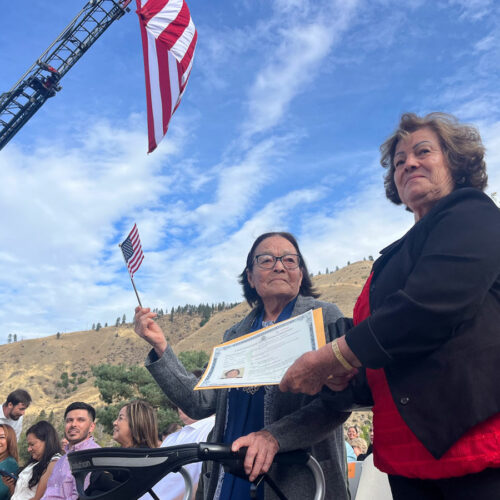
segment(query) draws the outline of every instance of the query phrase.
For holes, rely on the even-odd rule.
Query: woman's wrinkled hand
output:
[[[134,329],[136,333],[153,347],[157,355],[161,358],[168,345],[163,332],[154,319],[158,314],[151,312],[150,308],[142,308],[138,306],[135,310],[134,323]]]
[[[348,385],[351,379],[358,373],[358,369],[346,370],[342,364],[338,361],[334,355],[330,343],[318,350],[305,353],[294,362],[289,368],[281,381],[279,387],[282,392],[302,393],[310,395],[318,394],[324,385],[335,391],[339,391],[345,389]]]
[[[275,455],[279,449],[279,445],[277,441],[269,431],[262,430],[241,437],[234,441],[232,445],[233,453],[243,447],[248,447],[245,457],[244,464],[245,473],[249,476],[249,480],[253,481],[261,474],[268,473]]]

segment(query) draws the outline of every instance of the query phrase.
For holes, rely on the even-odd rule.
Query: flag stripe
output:
[[[180,31],[178,38],[174,42],[172,46],[171,51],[179,62],[183,60],[187,52],[191,45],[193,39],[195,35],[196,31],[194,24],[192,20],[189,16],[189,11],[186,4],[187,17],[184,23],[177,31]],[[167,30],[165,30],[159,38],[164,39],[164,35]]]
[[[179,37],[189,21],[189,8],[187,20],[185,13],[181,14],[187,7],[186,3],[182,0],[169,0],[160,11],[147,22],[146,29],[158,39],[163,34],[163,41],[166,45],[167,50],[170,50],[178,37]],[[169,36],[170,31],[174,31],[173,36]],[[184,22],[184,27],[181,28],[181,23]]]
[[[137,0],[137,12],[140,21],[145,65],[146,81],[146,89],[148,121],[148,152],[152,152],[157,146],[167,131],[171,117],[179,105],[189,77],[191,72],[197,38],[197,33],[185,0]]]
[[[147,33],[148,44],[149,62],[148,66],[150,78],[150,91],[152,123],[152,129],[150,132],[150,138],[149,142],[154,141],[153,150],[163,137],[163,103],[160,75],[163,75],[169,69],[163,64],[160,68],[158,60],[158,53],[156,49],[156,41],[152,35]]]
[[[132,277],[133,277],[136,271],[138,270],[144,259],[144,255],[141,255],[140,261],[136,264],[132,266],[129,266],[130,273]]]
[[[141,9],[138,13],[143,20],[144,24],[147,25],[154,18],[161,15],[162,12],[167,12],[166,4],[169,4],[169,8],[173,15],[171,19],[175,18],[182,7],[183,0],[143,0]],[[161,32],[163,28],[158,31]]]
[[[149,68],[150,67],[149,56],[149,51],[148,34],[143,23],[140,22],[140,26],[143,49],[143,54],[145,66],[146,99],[148,132],[148,152],[152,151],[156,148],[157,144],[154,133],[155,128],[154,123],[153,106],[151,92],[151,80]],[[141,9],[141,0],[137,0],[138,9]],[[154,58],[156,58],[156,54],[154,54]]]
[[[166,132],[173,110],[171,99],[171,95],[175,88],[172,89],[170,71],[170,58],[172,57],[169,52],[167,52],[161,49],[161,43],[156,39],[154,43],[156,47],[158,60],[157,62],[159,91],[160,93],[160,102],[157,104],[159,112],[162,112],[158,122],[155,121],[155,127],[159,128],[154,132],[156,137],[160,136],[157,142],[158,144]]]
[[[173,57],[169,51],[169,64],[171,95],[171,115],[175,111],[179,103],[180,93],[180,87],[179,78],[180,80],[179,71],[179,64],[174,56]],[[168,122],[166,125],[168,126]]]
[[[175,19],[173,19],[168,26],[165,26],[162,32],[156,36],[165,43],[168,50],[172,52],[179,62],[183,57],[191,42],[194,32],[194,27],[188,30],[191,20],[188,7],[186,3],[185,3]]]
[[[185,85],[190,74],[194,58],[194,54],[197,41],[197,33],[196,30],[190,45],[184,57],[180,62],[181,65],[184,70],[182,77],[182,85]]]
[[[135,223],[133,227],[127,238],[124,241],[120,246],[130,274],[132,279],[134,275],[139,268],[144,259],[143,253],[137,226]]]

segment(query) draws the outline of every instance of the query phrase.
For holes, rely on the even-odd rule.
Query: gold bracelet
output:
[[[331,343],[333,352],[335,357],[341,364],[345,369],[349,371],[353,371],[355,369],[354,368],[347,360],[343,355],[340,350],[338,344],[338,339],[336,339]]]

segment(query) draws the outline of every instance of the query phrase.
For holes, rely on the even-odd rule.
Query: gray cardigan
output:
[[[345,500],[349,499],[347,483],[346,458],[342,424],[348,417],[350,413],[340,413],[329,406],[328,400],[321,397],[279,392],[278,386],[267,386],[264,402],[264,429],[268,431],[277,439],[281,451],[305,449],[311,452],[320,463],[325,473],[326,485],[326,499]],[[157,357],[154,351],[150,352],[146,361],[146,366],[166,395],[187,414],[195,419],[201,419],[215,413],[216,417],[211,442],[222,442],[226,423],[228,390],[224,389],[192,391],[198,380],[184,368],[169,346],[161,358]],[[313,497],[313,484],[311,474],[301,466],[281,466],[273,465],[270,474],[289,500],[306,500]],[[325,326],[334,322],[342,315],[336,305],[299,295],[291,316],[296,316],[314,308],[322,307]],[[208,463],[207,471],[201,478],[205,500],[211,500],[215,497],[221,469],[218,464]],[[254,309],[242,320],[224,333],[224,342],[241,336],[249,332],[258,312]],[[266,500],[271,500],[278,497],[266,486],[265,495]]]

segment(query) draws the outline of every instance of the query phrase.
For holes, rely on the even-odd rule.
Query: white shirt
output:
[[[22,415],[18,420],[14,420],[5,416],[3,410],[3,405],[0,405],[0,423],[3,424],[7,424],[11,426],[14,430],[15,431],[17,440],[19,441],[20,435],[22,431],[22,427],[23,417]]]
[[[20,473],[17,481],[15,486],[15,490],[10,500],[31,500],[35,495],[38,484],[37,484],[30,488],[28,484],[32,476],[34,466],[39,462],[33,462],[24,468]],[[57,454],[52,457],[51,461],[57,460],[62,456],[59,454]]]
[[[211,416],[206,418],[185,426],[180,430],[167,436],[160,447],[174,446],[183,444],[205,442],[209,433],[212,429],[214,425],[215,416]],[[153,490],[161,500],[171,500],[185,493],[185,483],[181,473],[170,473],[154,486]],[[190,474],[194,488],[198,483],[199,477],[201,472],[202,462],[197,462],[183,466]],[[140,499],[150,500],[151,496],[147,494]]]

